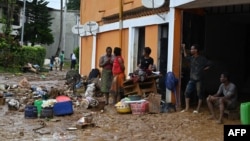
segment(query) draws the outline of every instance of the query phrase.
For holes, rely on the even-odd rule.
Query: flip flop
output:
[[[181,113],[187,112],[188,111],[184,109],[184,110],[181,111]]]
[[[206,119],[209,120],[215,120],[216,118],[212,116],[210,116]]]
[[[193,111],[194,114],[198,114],[199,112],[196,110]]]
[[[216,123],[219,124],[223,124],[223,122],[219,120],[217,120]]]

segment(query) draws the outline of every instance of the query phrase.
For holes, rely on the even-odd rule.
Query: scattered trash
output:
[[[19,82],[19,86],[22,88],[30,88],[31,86],[26,77],[25,77]]]
[[[10,99],[10,101],[8,101],[8,106],[9,110],[18,110],[20,106],[20,104],[18,100],[14,99]]]
[[[46,76],[45,75],[41,75],[41,77],[40,78],[44,80],[46,79]]]
[[[13,97],[13,93],[7,92],[2,93],[4,94],[4,97]]]
[[[0,97],[0,105],[5,105],[5,98],[4,97]]]
[[[95,83],[90,83],[92,84],[88,84],[87,87],[86,91],[85,92],[85,97],[93,97],[95,93]]]
[[[42,135],[46,134],[50,134],[50,132],[41,132],[37,131],[47,126],[45,122],[41,120],[39,120],[40,124],[39,122],[40,126],[41,127],[35,128],[33,130],[34,132],[39,134]]]
[[[37,107],[33,105],[26,105],[25,108],[24,117],[27,118],[37,118],[38,114],[37,113]]]
[[[62,121],[60,119],[50,119],[51,122],[55,122]]]
[[[77,130],[77,128],[75,127],[70,127],[66,129],[70,131]]]
[[[87,126],[93,126],[96,124],[92,123],[93,119],[93,117],[91,113],[85,113],[84,112],[83,117],[80,118],[77,122],[76,128],[77,127],[79,129],[81,129]]]

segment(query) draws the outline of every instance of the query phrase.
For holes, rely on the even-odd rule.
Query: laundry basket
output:
[[[147,101],[143,101],[145,102],[140,102],[130,103],[130,107],[132,111],[132,114],[136,115],[141,114],[146,114],[144,113],[148,112],[149,102]]]

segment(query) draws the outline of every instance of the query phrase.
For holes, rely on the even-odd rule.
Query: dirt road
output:
[[[14,111],[9,111],[7,104],[3,105],[0,105],[0,141],[49,141],[53,140],[58,141],[58,140],[77,141],[83,140],[90,141],[114,141],[112,140],[127,141],[133,140],[138,141],[178,141],[219,141],[223,140],[223,124],[216,124],[215,121],[207,120],[209,113],[206,105],[204,104],[201,110],[202,112],[198,114],[194,114],[190,112],[184,113],[179,113],[180,109],[176,112],[171,113],[151,114],[138,115],[128,114],[121,114],[117,113],[114,107],[110,105],[106,106],[104,112],[96,111],[94,112],[88,109],[83,109],[75,106],[73,115],[59,116],[55,116],[51,119],[28,119],[24,118],[24,112]],[[58,72],[53,71],[45,74],[45,78],[41,78],[41,74],[35,74],[29,73],[20,75],[0,74],[0,83],[17,84],[24,76],[28,78],[31,85],[41,85],[59,87],[64,87],[64,80],[61,80],[65,77],[66,71]],[[82,129],[68,130],[71,127],[75,127],[79,119],[85,114],[93,112],[93,122],[96,126],[88,126]],[[240,124],[240,120],[229,120],[224,117],[224,124]],[[43,128],[37,129],[43,126]]]

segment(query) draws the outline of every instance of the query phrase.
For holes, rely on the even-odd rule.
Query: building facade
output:
[[[246,0],[212,0],[208,1],[198,0],[163,0],[163,5],[161,0],[155,1],[151,6],[143,0],[81,0],[80,16],[81,24],[84,24],[90,21],[95,21],[99,26],[97,31],[93,32],[86,31],[81,35],[80,48],[81,56],[79,69],[81,74],[87,75],[92,68],[98,68],[99,57],[104,54],[107,46],[115,47],[117,46],[122,48],[122,56],[124,57],[126,66],[126,74],[134,71],[137,65],[143,47],[147,46],[152,49],[151,55],[154,59],[158,70],[164,72],[172,71],[180,81],[177,90],[178,100],[181,101],[185,85],[185,77],[184,73],[185,67],[182,56],[181,43],[186,43],[189,48],[192,44],[197,43],[201,45],[204,53],[214,64],[211,70],[206,73],[206,94],[216,92],[219,82],[219,75],[222,71],[226,70],[232,73],[236,77],[235,82],[243,92],[250,84],[250,75],[248,75],[246,66],[250,61],[247,56],[249,49],[249,39],[250,31],[248,27],[249,23],[249,7],[250,1]],[[172,93],[166,89],[166,95],[167,101],[173,102]],[[238,52],[233,51],[237,45]],[[237,36],[234,36],[233,32],[237,33]],[[234,55],[238,57],[229,57]]]

